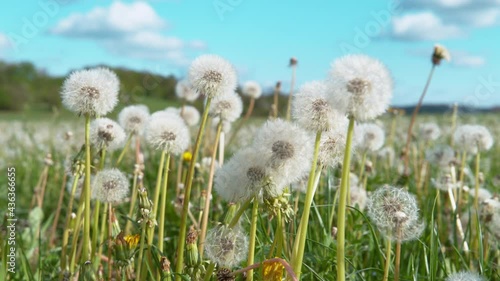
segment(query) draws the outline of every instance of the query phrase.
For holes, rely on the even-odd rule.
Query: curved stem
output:
[[[131,132],[128,137],[124,147],[119,156],[116,162],[115,166],[118,166],[120,164],[130,145],[133,135]]]
[[[406,143],[405,147],[404,166],[404,174],[408,174],[409,163],[410,147],[412,132],[413,127],[418,113],[429,86],[435,69],[436,64],[433,64],[426,83],[424,89],[414,110],[412,116],[409,126],[408,130]]]
[[[177,252],[177,259],[175,271],[176,275],[175,280],[177,281],[181,281],[181,274],[183,270],[184,258],[184,249],[186,237],[187,216],[188,216],[190,196],[194,175],[194,170],[198,155],[206,124],[208,117],[208,113],[210,106],[212,98],[209,96],[205,105],[202,119],[198,133],[189,168],[187,176],[186,183],[184,190],[183,208],[181,214],[180,229],[178,245]]]
[[[348,182],[350,170],[351,150],[351,146],[353,137],[354,125],[354,118],[350,117],[348,130],[347,135],[344,158],[342,168],[342,173],[340,189],[339,203],[338,207],[337,236],[337,281],[345,281],[345,231],[346,211],[347,195],[349,187]]]
[[[317,131],[316,135],[313,158],[311,166],[305,200],[304,204],[304,208],[299,226],[299,231],[298,235],[295,240],[292,253],[292,265],[293,269],[296,274],[298,279],[300,279],[302,263],[304,252],[307,233],[307,229],[309,218],[310,210],[312,202],[314,195],[314,181],[315,177],[321,137],[321,131]]]

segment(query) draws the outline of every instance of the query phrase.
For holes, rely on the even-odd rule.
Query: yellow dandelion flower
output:
[[[136,235],[126,235],[124,238],[129,248],[135,248],[138,244],[140,240],[140,235],[138,234],[134,234]]]
[[[280,262],[276,261],[270,262],[268,261],[263,263],[263,280],[266,281],[281,281],[283,275],[284,267]]]
[[[188,151],[187,151],[183,153],[183,160],[187,162],[190,162],[192,158],[192,153]]]

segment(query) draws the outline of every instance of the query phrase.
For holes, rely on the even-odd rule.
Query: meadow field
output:
[[[2,170],[0,196],[2,223],[0,240],[2,261],[0,280],[390,280],[500,280],[500,161],[500,130],[498,113],[465,114],[455,107],[443,114],[417,114],[409,142],[409,150],[405,149],[412,113],[390,108],[391,81],[373,72],[338,85],[340,80],[310,83],[297,87],[290,100],[288,94],[275,95],[280,106],[259,104],[258,115],[252,110],[262,91],[256,82],[244,83],[235,93],[236,77],[226,62],[218,57],[202,56],[191,64],[189,81],[179,82],[175,99],[144,99],[139,104],[125,105],[117,98],[120,77],[103,68],[76,71],[60,85],[63,109],[49,113],[0,113],[0,166]],[[342,76],[342,64],[331,75]]]

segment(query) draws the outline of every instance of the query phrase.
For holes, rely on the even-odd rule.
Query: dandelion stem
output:
[[[230,228],[234,228],[243,214],[249,206],[252,200],[252,198],[250,198],[243,203],[236,212],[234,216],[232,218],[228,225]]]
[[[157,179],[156,183],[154,196],[153,201],[153,216],[156,218],[158,208],[158,204],[159,200],[161,187],[164,169],[165,159],[167,153],[164,149],[161,154],[160,162],[157,174]],[[153,240],[148,239],[148,245]]]
[[[257,198],[254,198],[251,216],[250,234],[249,243],[249,249],[247,262],[247,266],[254,264],[255,250],[256,233],[257,227],[258,205],[258,202]],[[253,279],[253,270],[249,270],[247,273],[247,277],[246,280],[248,281],[252,281]],[[282,222],[277,222],[280,223]]]
[[[103,214],[102,218],[99,238],[99,242],[100,242],[97,254],[98,260],[96,263],[97,267],[100,263],[100,260],[103,252],[104,236],[106,232],[105,233],[106,228],[106,224],[108,215],[108,204],[110,203],[104,203],[103,208]]]
[[[211,262],[210,263],[207,269],[205,274],[204,281],[210,281],[214,270],[215,268],[215,263]]]
[[[137,270],[136,281],[140,281],[141,280],[143,259],[144,252],[144,248],[146,232],[147,224],[147,220],[145,219],[144,218],[141,226],[142,230],[141,229],[140,243],[139,256],[138,261],[137,265],[138,264]]]
[[[363,175],[365,170],[365,166],[367,153],[366,151],[364,152],[363,153],[361,163],[360,165],[359,178],[361,180],[363,179]]]
[[[401,249],[401,242],[402,228],[398,222],[397,231],[396,247],[395,258],[395,264],[394,277],[394,281],[399,281],[400,269]]]
[[[80,176],[80,169],[78,169],[78,170],[74,175],[71,191],[71,193],[68,205],[68,212],[66,218],[63,237],[63,241],[61,253],[61,269],[62,271],[66,270],[66,263],[67,259],[66,255],[66,251],[69,238],[69,230],[71,218],[71,216],[73,212],[72,208],[73,208],[74,197]]]
[[[137,185],[138,171],[137,166],[134,172],[134,174],[132,188],[132,194],[129,209],[128,218],[132,218],[133,212],[137,198]],[[125,231],[126,235],[130,233],[130,229],[132,225],[131,220],[129,219],[126,224]]]
[[[429,86],[436,66],[437,65],[433,63],[432,67],[423,91],[415,108],[412,115],[408,130],[406,143],[405,147],[404,164],[404,173],[406,176],[409,172],[408,170],[409,166],[410,144],[411,142],[412,130],[418,113]]]
[[[294,88],[296,77],[296,64],[292,64],[291,66],[292,70],[292,74],[290,87],[290,91],[288,99],[286,116],[286,120],[289,121],[291,117],[291,104]]]
[[[215,171],[215,160],[217,152],[217,146],[222,128],[222,120],[221,118],[217,127],[217,130],[215,138],[215,142],[213,146],[212,151],[210,167],[209,176],[206,193],[206,198],[204,204],[202,221],[201,226],[201,231],[199,241],[199,251],[200,259],[202,259],[204,250],[205,240],[208,224],[208,219],[211,200],[211,196],[213,184],[213,180]]]
[[[90,135],[90,114],[87,113],[85,123],[85,151],[86,155],[85,166],[85,183],[83,191],[85,203],[84,214],[84,222],[83,245],[83,250],[82,257],[84,262],[90,259],[89,251],[90,243],[90,207],[91,191],[90,184],[91,166]]]
[[[183,270],[184,258],[184,249],[186,237],[187,223],[187,219],[189,208],[190,194],[194,176],[194,170],[200,148],[202,138],[204,133],[205,127],[208,117],[208,113],[212,99],[209,95],[204,108],[202,120],[200,126],[196,140],[190,164],[186,180],[186,184],[184,190],[183,208],[181,214],[180,229],[178,245],[177,252],[177,259],[175,272],[176,274],[175,281],[181,281],[181,274]]]
[[[349,187],[348,182],[350,170],[351,150],[352,139],[353,137],[354,125],[355,119],[351,116],[349,119],[349,126],[348,128],[346,142],[344,158],[342,168],[342,173],[340,189],[340,193],[338,209],[337,216],[338,214],[337,229],[337,281],[345,281],[345,231],[346,209],[347,195]]]
[[[119,156],[116,162],[115,166],[118,166],[121,162],[129,147],[132,139],[133,135],[131,132],[128,137],[124,147]]]
[[[321,137],[321,131],[317,131],[316,135],[313,158],[311,166],[305,200],[304,204],[304,208],[299,226],[299,232],[294,243],[292,254],[292,265],[293,269],[296,274],[298,279],[300,279],[302,263],[304,252],[307,233],[307,229],[309,218],[310,210],[315,191],[314,184],[317,162]]]
[[[167,154],[164,165],[164,174],[162,187],[161,192],[161,196],[159,220],[158,233],[158,248],[163,254],[164,227],[165,219],[165,211],[167,195],[168,181],[168,176],[170,160],[170,153],[167,153]]]
[[[390,265],[391,261],[391,247],[392,245],[390,237],[387,237],[386,242],[386,257],[384,270],[384,274],[383,281],[387,281],[389,276]]]

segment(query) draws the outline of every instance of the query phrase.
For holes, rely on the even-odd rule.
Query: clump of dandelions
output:
[[[241,97],[237,94],[233,92],[229,92],[222,95],[215,97],[212,102],[209,109],[209,115],[213,118],[217,117],[220,118],[219,120],[230,122],[234,122],[235,120],[239,118],[242,112],[243,108]]]
[[[70,74],[68,78],[64,81],[61,93],[62,103],[67,109],[80,115],[101,116],[106,114],[114,108],[118,101],[119,81],[115,73],[106,68],[93,68],[95,69],[82,70],[76,71]]]
[[[106,149],[111,151],[123,146],[125,138],[125,132],[121,126],[117,123],[110,119],[106,118],[99,118],[92,121],[90,125],[90,144],[98,150]]]
[[[422,123],[424,124],[420,124],[419,132],[420,131],[419,137],[426,141],[426,142],[433,141],[437,140],[441,134],[441,131],[439,127],[436,123]]]
[[[267,159],[269,168],[282,175],[289,180],[289,183],[296,181],[309,172],[311,161],[312,149],[312,141],[306,131],[294,124],[280,119],[276,119],[268,122],[263,125],[257,133],[254,140],[255,153],[259,154],[263,159]]]
[[[95,175],[93,183],[94,188],[95,192],[95,196],[98,200],[102,202],[115,204],[123,202],[127,197],[129,193],[129,182],[126,176],[122,172],[115,168],[111,169],[107,169],[100,171]]]
[[[216,55],[202,55],[195,59],[192,63],[189,69],[189,82],[194,90],[208,97],[214,97],[235,90],[237,83],[237,78],[235,69],[228,61]]]
[[[454,134],[454,140],[456,145],[464,151],[468,153],[475,154],[479,152],[489,150],[492,146],[494,141],[492,136],[490,132],[486,127],[479,125],[462,125],[458,126]]]
[[[248,81],[244,83],[242,90],[242,94],[246,96],[254,99],[258,99],[262,94],[262,90],[261,87],[258,82],[254,81]]]
[[[143,105],[132,105],[126,107],[122,109],[118,116],[118,120],[119,124],[123,127],[128,134],[141,135],[149,117],[149,110],[147,106]]]
[[[327,83],[328,100],[333,107],[351,116],[356,120],[361,121],[365,121],[373,119],[385,112],[388,107],[392,94],[392,79],[388,70],[380,61],[364,55],[347,55],[335,61],[332,66]]]
[[[366,123],[364,124],[360,124],[355,127],[354,135],[356,146],[360,150],[364,152],[374,152],[380,149],[384,145],[385,139],[385,133],[382,127],[378,125],[370,123]]]
[[[411,194],[403,189],[386,185],[376,190],[370,197],[367,205],[368,215],[382,233],[390,239],[401,241],[407,241],[415,239],[419,237],[423,231],[424,227],[423,223],[419,221],[419,211],[415,197]]]
[[[208,231],[205,241],[205,253],[208,259],[219,266],[222,267],[232,268],[236,266],[246,259],[248,251],[248,239],[240,227],[237,226],[233,228],[223,225],[218,225]]]
[[[448,276],[445,280],[446,281],[484,281],[486,280],[477,273],[471,272],[467,272],[463,271],[461,272],[455,273]]]
[[[150,145],[156,149],[161,150],[177,155],[186,150],[189,144],[190,138],[189,130],[184,122],[179,115],[163,112],[152,116],[146,128],[145,133],[146,140]]]
[[[324,83],[320,81],[315,81],[304,84],[294,97],[292,105],[292,115],[299,125],[306,129],[316,132],[320,131],[323,132],[344,123],[347,124],[347,119],[344,114],[339,112],[331,107],[327,100],[326,91],[326,87]]]
[[[181,99],[185,100],[189,102],[193,102],[194,101],[199,97],[200,93],[193,89],[187,80],[181,80],[177,82],[175,89],[176,96]]]

